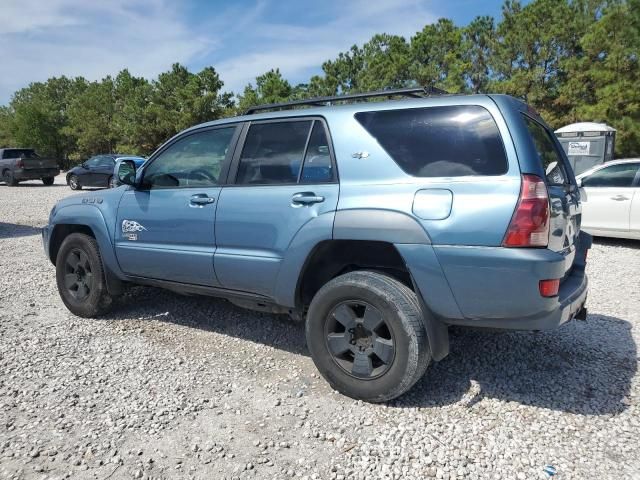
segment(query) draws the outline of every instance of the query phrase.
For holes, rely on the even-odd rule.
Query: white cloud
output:
[[[53,76],[83,76],[93,81],[127,67],[133,74],[152,77],[167,69],[175,62],[187,63],[211,50],[215,45],[214,41],[204,36],[194,34],[180,19],[179,11],[163,0],[119,0],[108,2],[93,2],[81,0],[48,0],[44,2],[36,0],[4,0],[0,5],[0,18],[4,19],[0,35],[0,103],[5,103],[12,92],[34,81],[41,81]]]
[[[322,63],[326,60],[335,58],[339,52],[348,50],[353,44],[362,44],[371,38],[375,33],[387,33],[405,36],[407,39],[427,24],[435,21],[436,17],[428,11],[421,0],[353,0],[346,2],[338,0],[323,3],[329,10],[332,20],[312,26],[294,24],[295,18],[285,23],[269,23],[256,16],[249,21],[245,21],[236,34],[247,36],[253,40],[251,45],[243,52],[214,64],[227,88],[239,93],[247,83],[253,82],[256,76],[274,67],[279,67],[284,76],[295,82],[308,79],[309,74],[319,70]],[[263,10],[269,7],[262,2],[261,6]]]
[[[426,0],[327,0],[308,2],[269,0],[246,2],[217,0],[205,14],[188,19],[186,8],[191,7],[191,15],[207,10],[200,5],[163,0],[0,0],[0,16],[3,20],[0,36],[0,104],[6,103],[14,91],[34,81],[41,81],[53,76],[81,76],[94,81],[128,67],[132,74],[152,78],[178,61],[195,70],[213,64],[225,83],[225,88],[238,93],[258,75],[276,66],[294,83],[307,80],[311,74],[319,72],[322,62],[335,57],[355,43],[362,44],[374,34],[384,32],[408,37],[436,18],[425,6]]]

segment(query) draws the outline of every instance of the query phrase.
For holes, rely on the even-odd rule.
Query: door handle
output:
[[[191,205],[197,205],[201,206],[210,204],[214,203],[215,199],[205,194],[196,194],[191,196],[190,201]]]
[[[323,202],[325,199],[325,197],[316,195],[312,192],[301,192],[293,195],[292,198],[292,203],[294,206],[299,205],[309,205]]]
[[[614,197],[611,197],[612,200],[617,201],[621,201],[628,200],[629,198],[623,195],[618,195]]]

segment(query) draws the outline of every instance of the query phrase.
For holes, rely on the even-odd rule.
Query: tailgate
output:
[[[58,164],[56,160],[52,158],[22,158],[23,170],[46,169],[58,169]]]
[[[523,115],[531,139],[535,147],[538,159],[545,174],[550,206],[550,228],[548,248],[565,256],[565,274],[570,271],[576,259],[576,251],[580,231],[581,213],[581,206],[578,187],[571,167],[564,153],[555,136],[545,125],[529,116]]]

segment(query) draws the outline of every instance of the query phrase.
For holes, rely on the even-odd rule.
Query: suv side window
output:
[[[142,183],[144,187],[153,189],[161,188],[202,187],[219,185],[220,181],[220,172],[237,126],[227,127],[207,130],[199,132],[180,138],[159,154],[148,166],[144,171]]]
[[[631,187],[638,171],[640,164],[638,163],[630,163],[628,164],[618,164],[609,166],[596,171],[590,175],[583,178],[582,182],[582,186],[589,187]]]
[[[251,124],[247,133],[239,164],[236,180],[236,184],[253,184],[258,185],[281,184],[296,184],[303,161],[304,154],[312,122],[311,120],[285,121],[258,123]]]
[[[459,105],[395,110],[360,112],[355,115],[356,120],[372,135],[398,165],[408,174],[420,177],[451,177],[473,175],[502,175],[508,171],[508,163],[499,130],[491,114],[484,107],[472,105]]]
[[[334,179],[328,139],[326,133],[323,122],[316,120],[313,125],[311,135],[308,143],[300,179],[300,183],[321,183],[330,182]]]
[[[524,114],[525,123],[533,141],[539,159],[542,165],[549,184],[563,185],[568,182],[568,178],[565,172],[563,161],[554,142],[551,137],[551,133],[546,130],[542,125]]]

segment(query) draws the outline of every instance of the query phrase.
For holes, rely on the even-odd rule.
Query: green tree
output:
[[[600,18],[590,24],[580,41],[581,55],[566,62],[569,72],[567,80],[562,87],[562,101],[571,106],[566,119],[570,121],[589,120],[606,122],[618,129],[616,150],[617,156],[634,156],[640,154],[640,2],[636,0],[626,2],[613,2],[602,10]]]
[[[441,18],[435,24],[427,25],[411,39],[410,47],[411,51],[411,78],[421,85],[433,85],[444,89],[451,93],[465,92],[466,88],[464,73],[464,61],[462,53],[462,31],[451,20]]]
[[[155,148],[167,139],[182,130],[197,123],[214,120],[222,117],[228,109],[232,107],[232,94],[221,92],[223,84],[214,68],[209,66],[196,74],[189,72],[186,67],[176,63],[169,72],[161,73],[156,81],[152,83],[153,89],[150,101],[146,108],[145,118],[147,127],[149,131],[148,141]]]
[[[62,161],[68,158],[75,150],[75,138],[66,132],[65,128],[68,124],[68,114],[70,105],[76,97],[86,88],[87,82],[81,77],[71,79],[64,77],[52,78],[44,82],[33,83],[15,93],[9,106],[13,112],[13,120],[11,124],[11,134],[16,146],[36,148],[41,154],[53,156]]]
[[[152,100],[153,94],[153,87],[149,81],[144,78],[132,76],[129,71],[125,69],[118,73],[114,80],[115,110],[113,120],[113,128],[116,133],[117,141],[116,149],[118,152],[145,155],[151,153],[157,146],[157,139],[154,133],[152,116],[148,108]]]
[[[371,91],[392,88],[400,88],[406,86],[410,80],[409,70],[411,61],[409,46],[403,37],[394,35],[379,34],[374,36],[362,47],[362,67],[360,72],[356,75],[359,88],[365,91]]]
[[[75,153],[81,158],[86,158],[96,153],[114,153],[117,141],[117,137],[113,122],[115,112],[114,83],[109,76],[101,81],[89,83],[84,90],[73,99],[68,110],[68,124],[62,128],[59,132],[75,140]]]
[[[12,146],[14,144],[13,137],[11,132],[11,128],[13,120],[13,113],[11,109],[7,106],[0,106],[0,148]]]
[[[492,57],[495,46],[496,36],[496,31],[493,18],[489,16],[481,16],[475,18],[470,24],[463,28],[462,33],[462,59],[464,63],[464,77],[469,89],[473,93],[486,93],[489,87],[491,70]]]
[[[273,69],[255,78],[257,79],[255,88],[250,84],[245,87],[243,94],[238,96],[238,110],[241,112],[252,106],[284,102],[290,100],[292,96],[296,93],[289,82],[282,77],[279,69]]]
[[[494,90],[519,97],[533,105],[553,124],[557,123],[554,104],[559,94],[559,87],[564,76],[561,67],[563,59],[574,55],[577,50],[577,27],[579,23],[575,21],[574,12],[567,0],[537,0],[523,7],[518,0],[506,0],[503,9],[503,18],[497,29],[497,39],[492,66],[496,79],[492,86]]]

